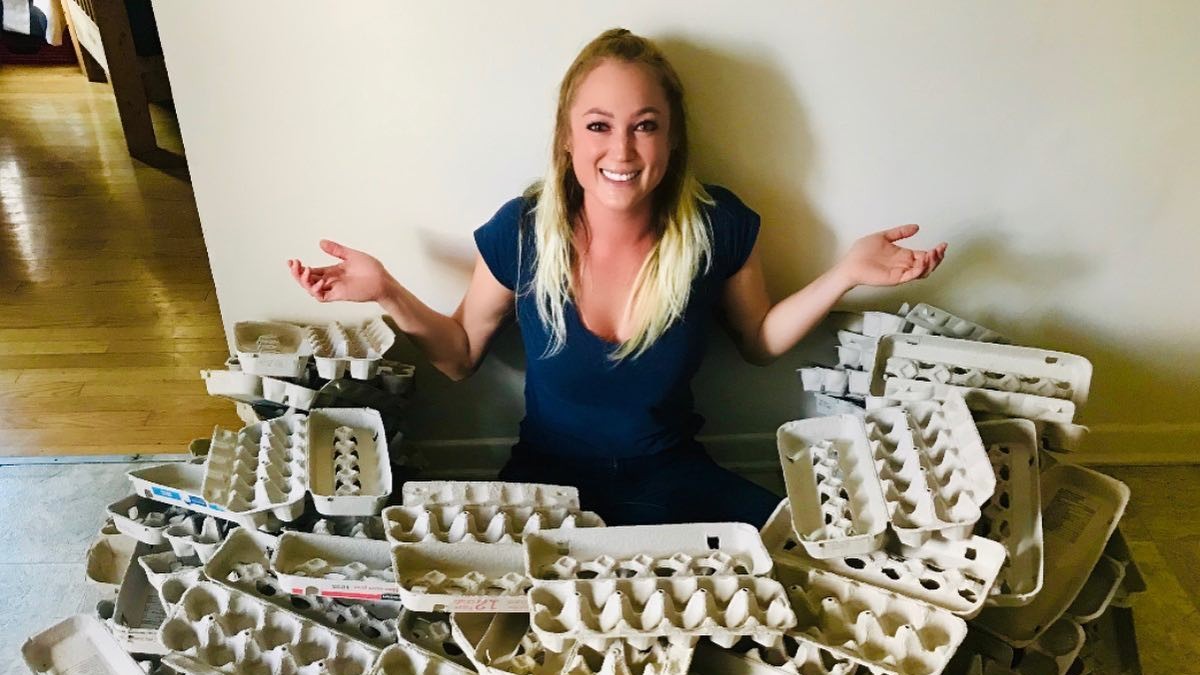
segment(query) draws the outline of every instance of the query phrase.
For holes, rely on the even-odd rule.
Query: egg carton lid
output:
[[[604,522],[595,512],[564,508],[462,504],[445,506],[391,506],[383,509],[383,525],[387,540],[395,544],[414,543],[418,540],[411,531],[428,518],[429,532],[420,541],[438,540],[454,543],[461,541],[477,541],[489,543],[520,543],[523,536],[535,531],[563,528],[593,528],[606,526]]]
[[[1029,603],[1042,588],[1044,563],[1042,516],[1036,429],[1032,421],[1021,419],[978,421],[977,428],[982,442],[992,458],[1008,460],[1002,469],[1008,470],[1007,491],[1003,494],[995,494],[984,509],[984,516],[976,528],[976,533],[991,537],[992,532],[983,533],[995,526],[989,513],[1000,512],[1009,524],[1009,535],[1002,541],[1008,552],[1008,563],[1002,574],[1016,575],[1019,579],[1011,592],[1002,592],[1000,579],[987,602],[991,606],[1018,606]],[[1007,506],[1003,501],[1007,493]]]
[[[953,393],[960,395],[973,412],[1000,414],[1006,417],[1026,418],[1035,421],[1069,425],[1075,417],[1076,407],[1073,401],[1030,394],[1008,392],[900,378],[889,377],[884,380],[884,392],[882,398],[901,402],[919,400],[943,400]]]
[[[40,675],[54,675],[62,673],[73,673],[81,664],[105,675],[145,675],[143,670],[104,625],[94,617],[80,614],[69,617],[27,639],[21,649],[23,659],[31,672]]]
[[[530,585],[524,573],[523,547],[518,544],[491,544],[475,542],[449,543],[431,541],[393,546],[392,561],[404,607],[419,612],[528,612],[524,593]]]
[[[521,506],[580,509],[579,493],[576,487],[549,484],[488,481],[407,481],[402,488],[403,506],[480,505]]]
[[[130,653],[163,654],[167,651],[157,639],[157,631],[166,617],[166,611],[157,593],[149,582],[145,569],[140,563],[128,565],[115,603],[113,616],[109,621],[114,634]],[[145,543],[139,545],[136,555],[136,560],[154,551]]]
[[[960,317],[948,311],[926,303],[919,303],[910,308],[906,304],[899,310],[909,324],[909,332],[915,334],[930,334],[953,338],[990,343],[1011,344],[1011,340],[997,332],[979,324]]]
[[[419,673],[421,675],[467,675],[476,672],[410,644],[398,643],[389,646],[383,650],[377,662],[370,671],[370,675],[411,675]]]
[[[280,536],[278,546],[271,557],[271,566],[284,589],[293,594],[321,595],[327,597],[366,600],[400,600],[398,585],[394,582],[375,578],[351,579],[331,579],[305,573],[301,566],[315,558],[323,560],[331,567],[341,567],[354,564],[364,565],[371,570],[392,569],[392,556],[388,542],[367,539],[293,532],[285,532]]]
[[[387,434],[379,411],[371,408],[315,408],[310,411],[307,423],[307,456],[308,488],[318,512],[326,515],[347,516],[379,515],[391,494],[392,476]],[[359,495],[337,495],[335,489],[334,451],[333,434],[335,429],[342,426],[369,431],[370,438],[360,439],[356,448],[359,453],[358,465],[363,485]]]

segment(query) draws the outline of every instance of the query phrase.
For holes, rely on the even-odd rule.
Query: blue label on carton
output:
[[[165,488],[155,486],[151,488],[151,492],[155,495],[179,501],[183,501],[181,495],[179,492]]]

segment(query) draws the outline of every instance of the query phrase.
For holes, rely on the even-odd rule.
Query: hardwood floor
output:
[[[0,67],[0,456],[137,454],[183,452],[192,438],[210,435],[213,425],[238,426],[231,403],[207,396],[198,370],[221,365],[227,349],[191,187],[182,172],[168,173],[131,160],[124,142],[110,87],[91,83],[74,67]],[[155,124],[162,147],[178,152],[183,148],[177,126],[168,111],[155,109]]]

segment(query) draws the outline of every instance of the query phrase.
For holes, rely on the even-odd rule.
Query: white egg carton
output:
[[[813,392],[855,398],[860,398],[869,393],[870,375],[869,371],[836,369],[814,366],[797,369],[801,379],[803,390]]]
[[[260,602],[252,596],[208,582],[202,582],[187,591],[159,630],[159,640],[171,652],[162,660],[172,667],[187,673],[243,673],[248,665],[256,665],[264,672],[328,674],[333,675],[368,672],[379,656],[378,650],[297,615]]]
[[[202,563],[210,559],[227,535],[231,527],[231,522],[193,513],[179,522],[166,528],[164,535],[174,553],[180,557],[197,557]]]
[[[974,530],[977,535],[1000,542],[1007,549],[1007,557],[988,601],[989,606],[1018,606],[1029,603],[1041,589],[1043,582],[1043,538],[1036,428],[1032,421],[1021,419],[978,422],[977,427],[997,480],[994,495],[983,505],[982,515]]]
[[[36,675],[145,675],[144,671],[104,625],[97,619],[84,615],[74,615],[27,639],[21,647],[22,656],[29,670]]]
[[[981,611],[1007,554],[1002,544],[980,537],[973,537],[961,540],[929,539],[916,548],[900,545],[891,550],[878,550],[850,556],[818,559],[807,556],[799,545],[790,526],[790,513],[785,499],[776,510],[762,530],[763,542],[773,557],[828,571],[932,604],[967,619],[971,618]]]
[[[563,580],[595,580],[644,577],[675,578],[694,576],[740,575],[764,576],[770,573],[772,562],[756,528],[744,523],[702,523],[611,527],[588,529],[559,529],[530,534],[524,538],[525,569],[535,586],[548,582]]]
[[[1124,483],[1095,471],[1071,464],[1057,463],[1041,471],[1040,488],[1043,499],[1042,510],[1045,566],[1043,587],[1028,604],[1017,607],[989,607],[976,620],[976,624],[1017,647],[1028,645],[1068,610],[1077,597],[1097,564],[1128,503],[1130,491]]]
[[[281,322],[244,321],[235,323],[235,348],[240,366],[247,374],[283,377],[299,377],[303,375],[312,351],[304,328],[298,325]]]
[[[144,551],[150,551],[149,546],[125,534],[118,533],[111,535],[101,534],[95,538],[87,551],[85,573],[88,580],[101,588],[112,597],[118,592],[122,580],[140,545]]]
[[[762,577],[725,575],[658,578],[654,577],[546,582],[536,586],[527,594],[532,628],[548,651],[561,652],[574,640],[599,650],[616,638],[624,639],[636,648],[645,649],[664,636],[673,643],[692,646],[700,636],[709,636],[718,644],[731,645],[741,636],[747,636],[764,645],[775,644],[796,621],[783,589],[775,580]]]
[[[136,494],[171,505],[178,505],[195,512],[231,521],[247,528],[256,529],[262,526],[271,526],[274,521],[269,509],[247,513],[233,512],[216,503],[211,503],[202,496],[205,468],[202,464],[178,462],[172,462],[126,472]]]
[[[777,444],[791,511],[792,527],[799,542],[812,557],[825,558],[857,554],[877,549],[883,545],[889,516],[862,420],[852,414],[787,422],[777,430]]]
[[[1017,672],[1021,675],[1066,675],[1080,654],[1086,642],[1086,635],[1082,626],[1069,618],[1063,617],[1054,622],[1035,642],[1026,647],[1017,667]]]
[[[150,583],[144,567],[140,564],[130,564],[123,579],[120,590],[115,602],[113,615],[108,624],[113,634],[128,652],[143,654],[162,654],[166,651],[157,639],[157,631],[166,618],[166,611],[155,589]]]
[[[1061,453],[1070,453],[1080,450],[1090,431],[1088,427],[1077,424],[1058,422],[1035,421],[1040,448],[1047,451]]]
[[[134,494],[107,506],[107,513],[119,531],[139,541],[154,545],[166,543],[165,532],[168,526],[180,523],[189,515],[189,511],[176,506],[170,506]]]
[[[216,504],[228,511],[248,517],[267,512],[284,522],[295,520],[303,513],[307,484],[306,457],[307,436],[306,419],[301,415],[287,414],[271,420],[248,425],[235,433],[218,428],[214,430],[206,462],[202,495],[210,504]]]
[[[514,506],[544,508],[562,508],[580,510],[580,505],[578,489],[574,487],[548,484],[486,481],[407,481],[402,488],[402,505],[407,506],[446,506],[461,505]]]
[[[491,544],[476,542],[450,543],[431,541],[393,546],[392,560],[404,607],[420,612],[527,612],[525,594],[531,583],[524,573],[523,547],[518,544]]]
[[[888,334],[904,332],[907,327],[907,323],[904,317],[887,312],[877,311],[835,311],[830,313],[825,322],[826,326],[835,331],[840,330],[857,333],[870,337],[877,337]]]
[[[390,545],[384,541],[292,532],[285,532],[280,536],[278,546],[271,559],[271,567],[283,588],[293,594],[364,600],[400,600],[399,590],[392,567]]]
[[[901,313],[909,325],[908,332],[915,334],[927,334],[981,342],[1006,344],[1012,342],[995,331],[934,306],[924,303],[919,303],[910,309],[902,306]]]
[[[798,640],[786,633],[778,645],[767,647],[746,640],[740,641],[728,649],[717,646],[707,639],[701,639],[696,646],[691,673],[698,675],[855,675],[859,670],[858,664],[843,657],[835,656],[830,652],[812,643]]]
[[[1074,418],[1077,409],[1073,401],[1049,397],[976,388],[887,376],[884,383],[883,399],[903,402],[921,400],[942,400],[954,394],[961,396],[971,411],[1007,417],[1025,418],[1036,421],[1068,426]],[[867,408],[879,407],[868,403]]]
[[[164,608],[168,610],[178,603],[184,592],[193,585],[207,579],[203,571],[202,565],[198,559],[177,556],[172,550],[140,556],[137,561],[142,568],[150,585],[155,589]]]
[[[396,639],[398,643],[411,645],[435,658],[451,662],[463,668],[472,669],[473,665],[463,647],[453,634],[451,615],[443,612],[419,612],[408,609],[402,609],[397,624]],[[459,617],[477,616],[481,617],[498,616],[489,614],[458,614]]]
[[[320,376],[330,380],[342,378],[348,370],[352,378],[362,380],[371,379],[377,373],[384,353],[394,345],[395,334],[380,316],[355,325],[344,325],[337,322],[321,326],[309,326],[304,329],[304,334],[314,358]]]
[[[387,540],[395,544],[428,541],[440,541],[450,543],[473,541],[488,543],[520,543],[523,537],[531,533],[554,528],[595,528],[604,526],[603,520],[593,512],[562,508],[511,506],[454,505],[450,506],[394,506],[385,508],[382,514]]]
[[[1103,554],[1078,594],[1064,614],[1082,625],[1098,619],[1109,607],[1121,586],[1126,573],[1126,565],[1120,561]]]
[[[437,656],[410,644],[399,643],[388,646],[381,654],[377,662],[367,675],[467,675],[477,672]]]
[[[318,408],[311,410],[307,420],[308,454],[308,484],[317,512],[327,515],[378,515],[391,495],[392,475],[386,432],[379,411],[367,408]]]
[[[681,644],[672,644],[668,640],[661,638],[648,648],[639,649],[623,641],[616,641],[602,648],[596,649],[578,642],[566,651],[566,664],[560,672],[564,675],[688,675],[694,649]]]
[[[777,561],[776,576],[786,589],[797,619],[797,625],[787,632],[791,637],[823,647],[837,656],[857,663],[881,675],[940,675],[968,632],[965,621],[944,609],[864,583],[821,570],[794,565],[789,561]]]

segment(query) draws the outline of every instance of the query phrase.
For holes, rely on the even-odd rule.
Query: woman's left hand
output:
[[[837,271],[852,285],[892,286],[928,276],[942,261],[947,247],[947,243],[942,243],[930,250],[925,251],[908,249],[898,246],[895,242],[913,236],[920,228],[914,224],[909,224],[862,237],[853,244],[848,252],[836,266]]]

